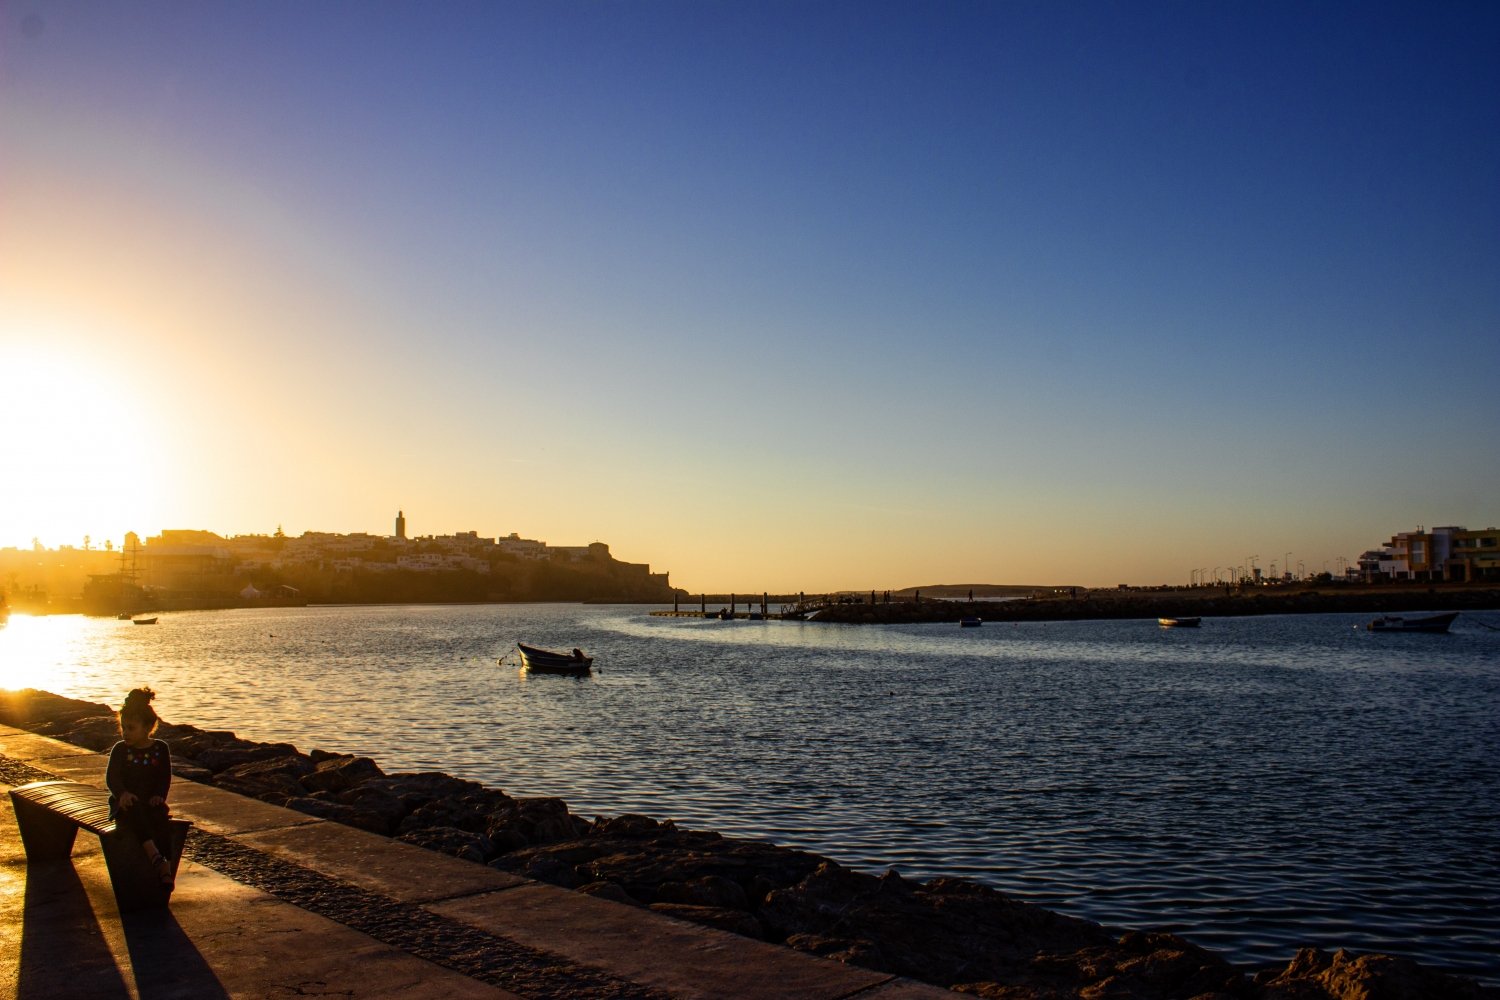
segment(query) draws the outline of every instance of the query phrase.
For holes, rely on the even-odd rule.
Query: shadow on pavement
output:
[[[97,914],[86,888],[70,861],[37,863],[27,866],[16,990],[16,1000],[134,1000],[227,1000],[229,993],[169,909],[163,908],[119,915],[111,903]],[[134,978],[135,991],[130,990],[100,921],[119,920],[129,956],[128,974]]]
[[[86,890],[70,861],[62,861],[28,865],[22,919],[22,934],[16,988],[16,1000],[34,1000],[88,997],[92,1000],[128,1000],[131,996],[97,919]]]
[[[171,998],[191,998],[195,1000],[227,1000],[229,995],[210,966],[168,908],[162,908],[123,914],[122,922],[136,986],[141,1000],[167,1000]]]

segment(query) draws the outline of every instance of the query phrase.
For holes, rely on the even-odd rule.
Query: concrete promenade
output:
[[[96,837],[80,831],[71,862],[27,866],[8,795],[0,800],[0,997],[156,1000],[321,996],[345,998],[766,998],[894,1000],[951,996],[946,990],[835,962],[525,879],[179,778],[170,797],[174,814],[194,823],[170,910],[119,915]],[[0,792],[25,781],[52,777],[103,785],[105,755],[0,725]]]

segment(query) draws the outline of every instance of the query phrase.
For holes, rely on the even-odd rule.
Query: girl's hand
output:
[[[165,802],[165,797],[158,795],[151,797],[148,801],[151,806],[162,806]]]
[[[118,798],[118,804],[121,809],[127,809],[134,805],[138,798],[135,794],[129,791],[122,791]]]

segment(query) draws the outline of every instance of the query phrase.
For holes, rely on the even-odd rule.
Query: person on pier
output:
[[[171,779],[170,749],[164,741],[152,737],[160,721],[150,703],[156,695],[150,688],[142,687],[129,692],[117,716],[122,739],[112,747],[106,774],[106,785],[111,793],[111,814],[119,827],[132,833],[142,845],[162,884],[169,887],[173,884],[173,867],[161,848],[171,846],[167,800]]]

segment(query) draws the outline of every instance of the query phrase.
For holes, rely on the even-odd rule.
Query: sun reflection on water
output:
[[[0,689],[15,690],[29,688],[54,691],[67,686],[65,674],[72,673],[63,666],[69,661],[65,651],[75,645],[77,616],[34,616],[23,614],[11,614],[0,629]]]

